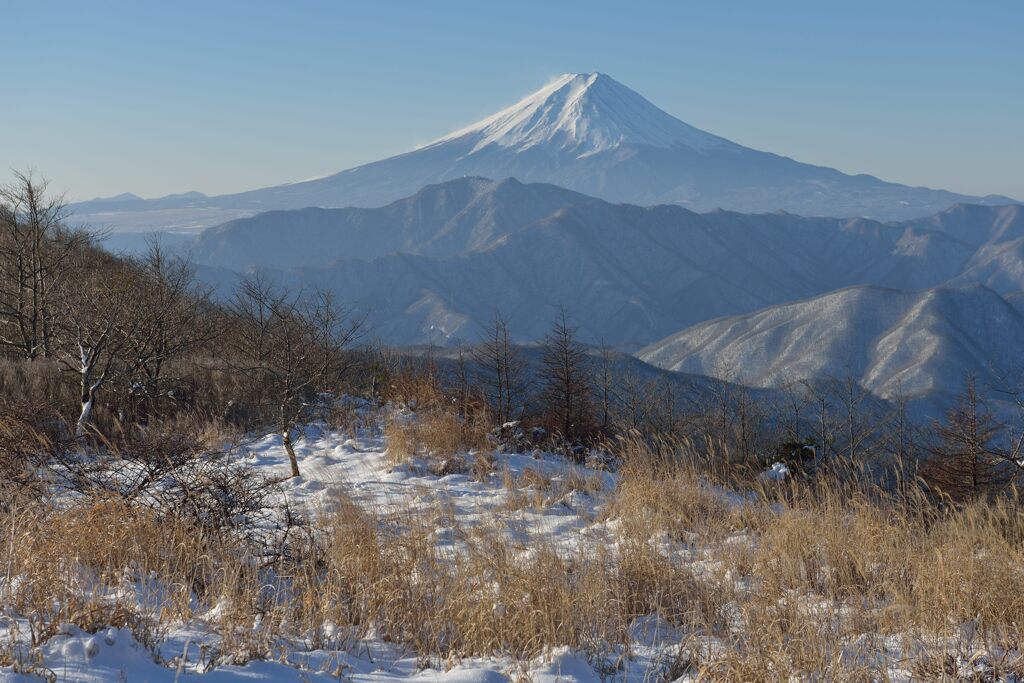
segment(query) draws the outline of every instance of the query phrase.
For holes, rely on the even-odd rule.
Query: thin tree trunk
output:
[[[291,477],[299,477],[300,473],[295,452],[290,434],[290,429],[286,427],[282,431],[282,436],[283,444],[289,459],[291,468]]]
[[[100,382],[90,383],[88,379],[83,376],[82,386],[80,415],[76,423],[76,437],[80,438],[85,436],[91,417],[95,403],[95,395]]]

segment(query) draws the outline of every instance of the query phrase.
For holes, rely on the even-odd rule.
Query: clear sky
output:
[[[1024,198],[1024,1],[827,0],[622,2],[547,0],[541,2],[419,1],[102,1],[7,0],[2,6],[0,137],[0,167],[37,170],[76,199],[130,191],[148,197],[192,189],[217,195],[322,175],[406,150],[507,106],[561,72],[605,72],[685,122],[745,145],[852,172],[868,172],[888,180],[977,194],[998,193]]]

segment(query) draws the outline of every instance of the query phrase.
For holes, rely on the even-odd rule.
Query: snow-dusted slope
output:
[[[890,219],[924,216],[957,202],[977,199],[948,192],[887,183],[868,175],[851,176],[829,168],[800,163],[789,158],[750,149],[692,127],[660,109],[635,92],[605,74],[566,74],[505,110],[413,151],[320,178],[230,195],[210,197],[194,193],[146,201],[131,197],[82,203],[74,207],[80,219],[118,230],[186,230],[206,227],[262,211],[311,207],[380,206],[412,194],[426,185],[465,176],[551,183],[612,201],[641,204],[676,203],[701,212],[718,208],[751,212],[783,210],[806,215],[867,216]]]
[[[959,392],[967,375],[974,374],[985,387],[997,386],[1019,375],[1024,351],[1024,316],[1013,306],[987,287],[977,285],[964,288],[936,288],[916,293],[875,287],[854,287],[799,302],[770,307],[751,314],[715,320],[686,329],[642,350],[638,356],[646,362],[668,369],[725,377],[757,387],[776,387],[795,380],[855,377],[866,389],[884,398]]]

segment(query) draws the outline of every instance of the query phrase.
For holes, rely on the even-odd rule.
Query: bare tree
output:
[[[145,309],[145,315],[129,342],[129,353],[133,367],[130,379],[134,390],[148,407],[149,412],[157,411],[161,398],[167,393],[165,373],[169,362],[182,357],[215,338],[218,332],[216,317],[212,313],[208,292],[197,285],[192,267],[182,257],[168,255],[157,238],[150,240],[148,252],[141,258],[133,262],[140,274],[139,305]]]
[[[300,474],[291,433],[320,391],[336,391],[353,362],[348,351],[360,333],[361,322],[348,317],[327,293],[293,294],[285,289],[275,287],[260,276],[242,282],[229,305],[231,329],[223,344],[226,361],[231,368],[249,378],[263,405],[270,422],[281,436],[290,463],[292,477]]]
[[[808,418],[806,412],[812,403],[805,386],[798,381],[787,381],[780,387],[780,400],[781,406],[780,425],[785,439],[792,444],[802,442],[805,426],[805,422]]]
[[[608,437],[612,431],[612,412],[615,395],[615,382],[613,370],[613,354],[602,339],[598,366],[594,375],[593,392],[597,400],[599,427],[603,437]]]
[[[64,222],[68,214],[63,196],[48,194],[46,180],[36,181],[31,174],[15,173],[15,182],[0,189],[0,345],[17,350],[24,358],[52,357],[54,349],[56,303],[61,296],[60,287],[69,280],[69,267],[73,254],[90,240],[85,233],[65,229]]]
[[[565,308],[561,307],[550,331],[545,337],[542,344],[542,362],[539,374],[540,396],[546,420],[550,427],[571,443],[588,437],[593,426],[592,402],[587,353],[585,347],[576,337],[577,328],[570,324]]]
[[[676,385],[675,378],[667,373],[662,373],[656,379],[652,379],[647,382],[648,428],[655,434],[670,438],[675,438],[681,436],[685,430],[686,417],[683,402],[684,396],[680,394]]]
[[[905,462],[917,455],[917,439],[915,425],[908,413],[906,397],[900,392],[893,398],[893,409],[890,415],[883,440],[883,447],[890,456],[899,462]]]
[[[132,270],[112,257],[97,253],[79,254],[81,260],[89,259],[92,263],[78,267],[75,284],[62,299],[58,321],[60,342],[57,357],[63,368],[77,376],[80,392],[80,410],[75,432],[81,437],[90,425],[97,397],[102,387],[115,377],[130,372],[131,360],[127,352],[140,329],[146,324],[147,311],[139,305],[138,294],[139,281]]]
[[[735,381],[737,377],[733,369],[723,364],[718,364],[707,386],[707,397],[703,405],[698,407],[703,425],[703,435],[705,439],[717,442],[727,447],[728,463],[745,465],[758,459],[767,439],[765,406],[753,397],[750,389]]]
[[[499,424],[505,424],[522,415],[525,408],[524,399],[527,389],[527,382],[525,378],[526,363],[520,351],[511,341],[508,321],[496,310],[489,326],[485,328],[482,342],[472,347],[470,354],[476,368],[479,383],[486,399],[494,413]]]
[[[614,393],[614,421],[618,429],[623,432],[644,430],[649,424],[651,411],[650,398],[652,392],[650,386],[651,382],[634,371],[630,371],[622,374],[616,383]]]
[[[881,416],[876,414],[871,403],[872,395],[862,387],[854,377],[849,375],[839,384],[840,402],[842,409],[842,429],[843,453],[849,466],[855,467],[863,463],[870,456],[875,435],[882,421]]]
[[[801,380],[800,384],[804,387],[808,404],[811,409],[809,423],[812,430],[812,440],[815,445],[817,454],[822,457],[832,454],[837,440],[835,420],[832,413],[829,392],[820,385],[808,380]]]
[[[372,401],[380,401],[390,387],[391,382],[398,371],[400,361],[394,349],[377,340],[366,352],[367,360],[365,367],[367,378],[367,390]]]
[[[469,353],[460,340],[457,351],[455,374],[458,410],[462,418],[467,418],[474,408],[486,405],[486,398],[481,393],[473,380]]]

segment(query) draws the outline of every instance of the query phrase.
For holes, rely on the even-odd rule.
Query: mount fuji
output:
[[[117,230],[196,230],[264,211],[313,207],[378,207],[413,194],[426,185],[469,176],[549,183],[609,201],[644,205],[677,204],[698,212],[720,208],[745,212],[785,211],[804,215],[865,216],[881,219],[905,219],[932,214],[958,202],[1003,203],[1011,200],[999,197],[982,198],[885,182],[869,175],[847,175],[839,171],[744,147],[686,124],[605,74],[566,74],[505,110],[410,152],[320,178],[234,194],[210,197],[194,192],[146,201],[130,196],[80,203],[72,207],[80,220]]]

